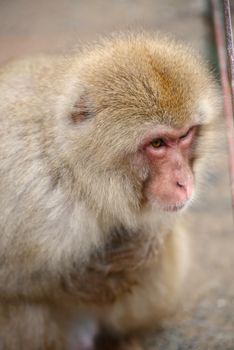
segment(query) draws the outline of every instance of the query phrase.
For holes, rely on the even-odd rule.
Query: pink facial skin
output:
[[[155,134],[152,133],[146,137],[141,148],[141,149],[148,162],[150,170],[150,175],[145,186],[145,196],[150,203],[155,204],[163,210],[170,211],[176,211],[184,207],[192,196],[194,187],[194,178],[191,166],[192,154],[192,146],[196,136],[197,126],[194,126],[175,130],[167,128],[163,128]]]

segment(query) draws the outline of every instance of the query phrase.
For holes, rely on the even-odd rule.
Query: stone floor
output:
[[[112,31],[134,28],[142,28],[155,31],[159,30],[164,32],[171,33],[178,38],[189,43],[197,49],[208,59],[213,60],[212,54],[212,44],[206,6],[203,0],[82,0],[42,0],[38,1],[22,0],[0,0],[0,63],[15,57],[42,52],[57,52],[65,51],[71,47],[78,46],[80,42],[96,38],[101,34],[107,35]],[[186,298],[182,311],[172,320],[165,325],[165,331],[150,335],[145,342],[145,348],[151,350],[199,350],[234,350],[234,235],[228,174],[226,145],[224,145],[208,179],[207,186],[200,202],[192,210],[189,216],[193,257],[193,261],[185,292]]]

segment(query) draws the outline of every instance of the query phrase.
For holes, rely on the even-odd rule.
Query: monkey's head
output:
[[[80,98],[74,97],[73,109],[70,115],[71,141],[76,161],[80,187],[80,196],[97,212],[107,213],[122,219],[139,213],[149,208],[159,211],[177,211],[187,206],[194,196],[200,177],[200,170],[202,162],[210,152],[209,144],[212,139],[213,127],[219,113],[219,99],[216,85],[210,73],[200,59],[191,49],[167,39],[139,34],[118,37],[105,42],[93,49],[87,51],[79,69],[79,79],[74,89],[81,89]]]

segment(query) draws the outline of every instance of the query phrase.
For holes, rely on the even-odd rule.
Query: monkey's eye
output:
[[[154,148],[159,148],[165,145],[165,143],[163,139],[155,139],[151,142],[151,146]]]
[[[180,139],[185,139],[190,133],[192,129],[191,127],[184,135],[180,136]]]

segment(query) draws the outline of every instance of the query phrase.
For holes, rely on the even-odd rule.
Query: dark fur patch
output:
[[[86,98],[82,97],[74,105],[70,115],[71,118],[74,123],[79,123],[84,121],[90,119],[91,115],[91,114],[88,110],[85,99]]]

